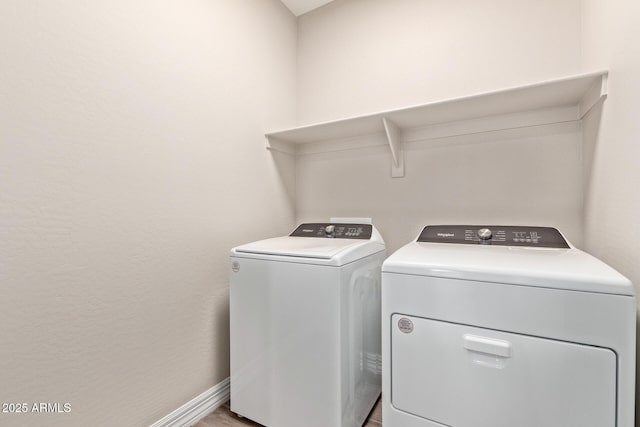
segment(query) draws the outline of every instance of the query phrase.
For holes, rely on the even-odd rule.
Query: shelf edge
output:
[[[559,84],[576,80],[600,77],[599,82],[606,79],[609,71],[603,70],[572,75],[554,79],[550,79],[539,82],[532,83],[495,90],[481,92],[469,95],[438,100],[421,104],[415,104],[410,106],[371,113],[334,120],[309,124],[297,127],[272,131],[265,134],[267,138],[276,138],[280,135],[292,132],[306,131],[355,121],[380,118],[421,108],[425,108],[449,103],[462,102],[482,97],[503,94],[542,87],[554,84]],[[303,142],[316,142],[312,140]]]
[[[265,146],[267,150],[272,151],[283,153],[295,156],[297,153],[296,145],[290,142],[282,141],[272,137],[266,136],[265,139]]]

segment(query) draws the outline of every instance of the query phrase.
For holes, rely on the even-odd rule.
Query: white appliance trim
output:
[[[192,426],[230,399],[230,377],[227,378],[186,403],[163,418],[154,423],[149,427],[183,427]]]

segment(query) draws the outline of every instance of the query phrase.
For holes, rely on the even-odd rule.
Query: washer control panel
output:
[[[289,235],[293,237],[307,237],[326,238],[359,239],[370,239],[372,234],[372,225],[368,224],[320,223],[306,223],[299,226]]]
[[[474,225],[439,225],[425,227],[418,238],[418,242],[465,244],[477,244],[507,246],[520,246],[554,248],[569,248],[570,246],[557,229],[549,227],[516,226]]]

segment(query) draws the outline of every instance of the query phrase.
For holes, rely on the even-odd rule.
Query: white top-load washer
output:
[[[383,426],[391,427],[633,427],[634,412],[636,302],[631,282],[599,260],[574,247],[554,228],[514,226],[427,226],[416,240],[397,251],[384,262],[382,275],[383,361]]]
[[[385,243],[371,223],[344,223],[334,220],[330,223],[314,223],[302,224],[288,236],[263,240],[231,249],[230,316],[231,359],[231,411],[267,426],[284,427],[360,427],[381,393],[380,297],[381,265],[386,256]]]

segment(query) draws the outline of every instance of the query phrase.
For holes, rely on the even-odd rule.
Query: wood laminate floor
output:
[[[215,411],[197,423],[194,427],[236,427],[249,426],[260,427],[260,425],[245,418],[241,418],[230,411],[229,402],[227,402],[220,407]],[[367,419],[363,427],[381,427],[382,423],[381,400],[379,399]]]

